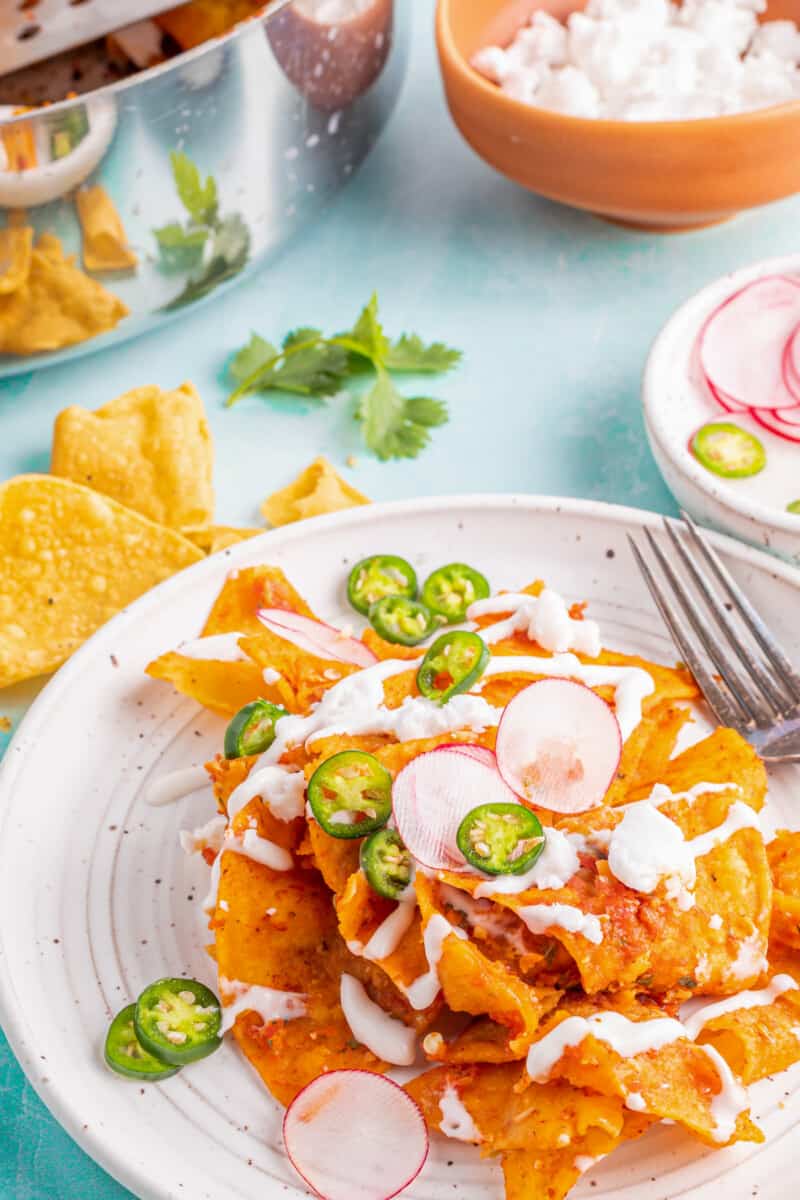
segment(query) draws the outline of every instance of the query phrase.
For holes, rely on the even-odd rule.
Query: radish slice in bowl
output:
[[[795,423],[794,416],[795,411],[800,414],[800,410],[788,410],[792,415],[792,421],[787,419],[787,410],[754,409],[752,415],[757,422],[770,431],[792,442],[800,443],[800,423]]]
[[[411,1184],[421,1170],[427,1158],[429,1142],[425,1120],[417,1104],[399,1085],[380,1075],[368,1071],[347,1069],[331,1071],[317,1077],[298,1094],[286,1111],[283,1123],[283,1137],[288,1157],[300,1176],[323,1200],[390,1200]]]
[[[464,818],[479,805],[495,802],[519,804],[519,799],[505,783],[493,761],[489,762],[465,752],[466,747],[446,747],[425,753],[412,760],[396,777],[392,790],[393,812],[398,831],[413,858],[429,869],[464,870],[468,865],[457,845],[457,831]]]
[[[435,752],[448,751],[464,754],[492,769],[497,770],[496,757],[494,751],[482,745],[469,743],[460,743],[456,742],[443,744],[437,747]]]
[[[535,682],[517,694],[506,707],[498,729],[496,753],[499,770],[508,785],[529,804],[559,813],[578,813],[596,807],[602,803],[619,765],[623,745],[619,724],[609,705],[585,685],[565,679],[551,678]]]
[[[354,664],[363,667],[368,667],[377,663],[377,658],[364,643],[327,624],[288,610],[278,609],[260,609],[257,613],[258,618],[267,629],[308,653],[320,658]]]
[[[701,331],[699,343],[700,360],[703,372],[723,406],[728,402],[755,408],[777,409],[789,407],[798,400],[784,381],[784,353],[788,340],[800,322],[800,281],[784,276],[770,276],[747,285],[715,309]]]
[[[788,388],[796,398],[796,403],[800,406],[800,323],[799,323],[786,345],[784,361],[784,378]]]

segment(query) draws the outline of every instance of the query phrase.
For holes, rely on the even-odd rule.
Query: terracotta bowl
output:
[[[583,4],[557,0],[437,0],[437,42],[448,105],[458,127],[473,149],[493,167],[534,192],[622,223],[660,231],[675,231],[720,222],[743,210],[800,192],[800,100],[734,116],[683,121],[629,122],[571,117],[540,109],[511,98],[469,66],[475,51],[489,44],[506,45],[538,7],[561,20]],[[800,0],[770,0],[767,18],[800,18]]]

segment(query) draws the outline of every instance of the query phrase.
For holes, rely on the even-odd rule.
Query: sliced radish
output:
[[[706,385],[713,399],[727,412],[745,414],[750,411],[748,407],[724,393],[714,386],[708,378],[704,376]]]
[[[800,321],[800,281],[783,276],[770,276],[751,283],[729,298],[712,313],[701,331],[699,345],[700,360],[704,374],[717,395],[751,408],[779,409],[791,406],[795,399],[784,381],[783,358],[787,342]]]
[[[411,761],[396,777],[392,790],[393,812],[398,831],[412,856],[423,865],[431,869],[464,870],[466,862],[457,845],[456,836],[461,821],[478,805],[494,802],[519,803],[519,799],[505,783],[494,762],[489,763],[459,748],[447,747],[424,753]]]
[[[429,1141],[425,1120],[417,1104],[397,1083],[369,1071],[347,1069],[330,1071],[317,1077],[298,1094],[286,1111],[283,1123],[283,1137],[288,1157],[299,1175],[324,1200],[390,1200],[410,1185],[422,1169],[428,1155]]]
[[[754,409],[751,414],[760,425],[774,433],[792,442],[800,443],[800,425],[786,419],[786,410]]]
[[[371,650],[362,642],[327,624],[288,610],[278,609],[259,609],[257,616],[267,629],[305,651],[317,657],[349,663],[364,667],[374,665],[378,660]]]
[[[494,770],[497,769],[496,757],[494,751],[479,744],[465,743],[446,743],[437,747],[435,752],[448,750],[464,754],[480,762]]]
[[[800,323],[786,343],[783,360],[783,369],[784,381],[789,391],[795,399],[795,404],[800,406]]]
[[[517,694],[507,705],[497,729],[497,766],[507,784],[529,804],[560,813],[582,812],[601,805],[619,764],[623,744],[619,724],[609,705],[584,684],[560,678],[536,681]]]

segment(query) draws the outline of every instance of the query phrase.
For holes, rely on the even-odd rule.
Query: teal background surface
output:
[[[320,224],[293,242],[263,273],[177,324],[110,351],[0,384],[0,477],[47,469],[53,417],[69,403],[93,407],[138,384],[157,383],[166,388],[191,378],[205,400],[215,439],[219,521],[257,525],[259,501],[323,451],[361,491],[377,500],[477,490],[521,491],[589,497],[666,511],[674,507],[647,448],[640,409],[639,382],[648,346],[674,307],[713,277],[761,258],[798,250],[800,199],[790,200],[703,232],[663,237],[626,231],[527,194],[493,173],[462,143],[445,110],[433,47],[432,0],[415,0],[411,67],[398,111],[372,158]],[[376,288],[388,331],[414,330],[464,348],[466,360],[456,373],[425,385],[450,403],[451,419],[417,460],[382,464],[365,453],[350,405],[340,398],[321,408],[294,401],[248,398],[232,411],[224,410],[226,360],[254,328],[273,340],[303,322],[334,330],[348,324]],[[112,1200],[129,1195],[88,1158],[59,1127],[30,1088],[0,1034],[0,1200]],[[0,692],[0,712],[17,721],[37,689],[33,684]]]

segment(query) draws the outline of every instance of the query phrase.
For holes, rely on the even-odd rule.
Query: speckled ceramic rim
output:
[[[800,533],[797,517],[757,502],[736,501],[727,490],[713,487],[713,477],[682,446],[676,451],[673,438],[667,432],[665,414],[665,394],[670,371],[670,347],[676,336],[674,327],[688,321],[693,342],[697,337],[704,321],[716,305],[748,283],[771,274],[800,274],[800,253],[762,261],[719,278],[696,293],[675,311],[658,335],[649,353],[644,370],[642,388],[644,415],[648,432],[677,471],[720,506],[748,520],[795,535]],[[735,420],[735,414],[725,414],[721,408],[719,420]],[[800,465],[800,445],[797,458]]]
[[[471,495],[404,501],[349,510],[270,532],[240,544],[196,564],[158,586],[108,622],[61,668],[40,694],[22,722],[0,766],[0,800],[11,792],[24,764],[26,754],[14,752],[34,743],[76,679],[115,646],[130,628],[153,615],[191,582],[200,586],[218,579],[222,563],[227,571],[253,559],[254,551],[269,555],[275,548],[288,546],[347,525],[357,530],[381,525],[385,518],[445,514],[466,518],[470,512],[526,512],[531,517],[531,548],[537,515],[555,516],[561,514],[591,524],[596,521],[631,529],[658,528],[662,519],[655,513],[597,502],[525,495]],[[115,1178],[139,1196],[163,1200],[173,1192],[155,1186],[151,1173],[111,1151],[101,1135],[81,1126],[71,1107],[69,1086],[58,1077],[50,1079],[46,1090],[27,1067],[38,1059],[23,1011],[15,1004],[15,989],[4,950],[4,914],[0,914],[0,1021],[12,1047],[40,1097],[74,1140]],[[800,590],[800,572],[724,535],[712,534],[710,539],[728,557]]]

